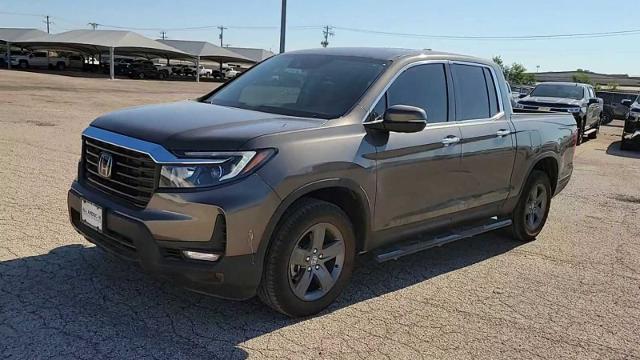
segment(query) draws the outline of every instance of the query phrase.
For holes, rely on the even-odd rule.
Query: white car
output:
[[[69,60],[64,57],[60,57],[54,52],[50,52],[48,57],[46,51],[37,51],[27,54],[11,55],[11,65],[25,69],[30,67],[53,68],[60,70],[66,69],[69,65]]]
[[[202,77],[211,77],[212,75],[212,70],[204,67],[203,65],[199,65],[198,70],[199,75]]]
[[[225,77],[226,79],[230,79],[234,78],[240,74],[241,73],[233,68],[229,68],[225,73]]]

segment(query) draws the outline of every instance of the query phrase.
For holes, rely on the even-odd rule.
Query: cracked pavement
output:
[[[61,358],[143,358],[319,358],[532,359],[640,359],[640,153],[619,151],[620,121],[604,127],[598,139],[587,142],[577,149],[574,175],[568,187],[554,199],[546,227],[535,243],[519,244],[502,232],[495,232],[379,265],[367,255],[362,256],[349,287],[336,303],[316,317],[293,320],[273,312],[257,300],[233,302],[191,293],[142,273],[136,266],[114,259],[87,242],[73,230],[67,219],[66,192],[76,173],[81,131],[99,114],[127,106],[192,98],[211,90],[213,83],[107,80],[0,70],[0,281],[0,359]]]

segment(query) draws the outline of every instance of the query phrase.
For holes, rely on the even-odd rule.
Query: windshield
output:
[[[220,105],[285,115],[323,118],[327,119],[340,117],[352,108],[358,100],[381,73],[386,65],[386,61],[356,57],[312,54],[286,54],[277,56],[262,63],[215,93],[205,101]]]
[[[584,98],[584,92],[582,86],[570,85],[548,84],[543,84],[536,86],[529,96],[545,97],[566,98],[580,100]]]

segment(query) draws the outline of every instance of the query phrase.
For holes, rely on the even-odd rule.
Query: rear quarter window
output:
[[[453,78],[456,106],[456,119],[459,121],[475,119],[491,118],[491,102],[488,88],[485,76],[484,67],[472,65],[454,64],[451,67]]]

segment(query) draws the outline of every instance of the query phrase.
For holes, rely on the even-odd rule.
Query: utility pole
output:
[[[91,23],[86,24],[92,27],[92,31],[93,29],[94,31],[97,30],[97,29],[99,25],[98,23],[94,22],[89,22]]]
[[[536,66],[537,71],[535,72],[539,72],[540,66],[541,65],[536,65]]]
[[[329,43],[328,39],[330,36],[334,36],[336,34],[332,31],[332,27],[327,25],[328,26],[325,26],[323,30],[323,35],[324,39],[325,40],[321,41],[321,45],[325,48],[327,47]]]
[[[50,33],[50,24],[53,24],[53,22],[51,22],[50,17],[49,15],[46,15],[45,18],[44,24],[45,23],[47,27],[47,33]]]
[[[50,26],[52,23],[50,20],[50,16],[46,14],[45,19],[46,27],[48,35],[50,32]],[[51,65],[50,60],[50,54],[48,50],[47,49],[46,55],[47,53],[47,67],[48,69]],[[10,59],[9,60],[10,62]]]
[[[166,40],[166,31],[161,31],[161,36],[162,40]]]
[[[227,28],[221,25],[221,26],[216,27],[220,30],[219,38],[220,42],[220,47],[224,47],[223,44],[224,30],[227,29]],[[221,75],[223,72],[223,63],[221,60],[219,63],[219,68]]]
[[[223,42],[224,30],[228,29],[227,27],[221,26],[216,27],[220,30],[219,38],[220,42],[220,46],[223,47]]]
[[[281,11],[281,16],[280,37],[280,53],[284,53],[285,51],[285,47],[286,25],[286,12],[287,2],[286,0],[282,0]]]

